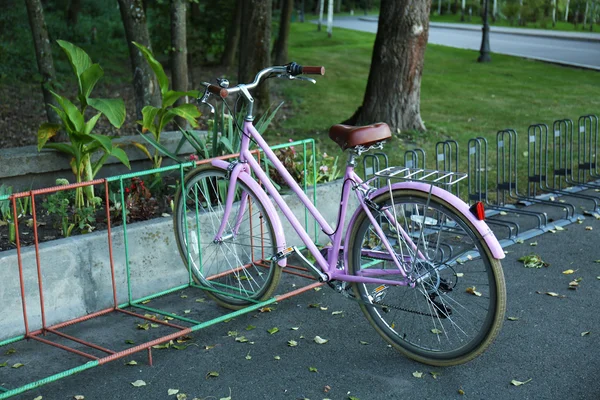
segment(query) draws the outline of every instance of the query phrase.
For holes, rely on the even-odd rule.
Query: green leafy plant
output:
[[[126,214],[127,222],[134,220],[147,220],[157,213],[159,207],[156,199],[154,198],[142,179],[135,177],[131,179],[131,184],[125,188],[125,205],[127,212]]]
[[[61,234],[65,237],[69,237],[76,225],[76,223],[72,221],[72,213],[71,208],[73,201],[74,203],[73,193],[69,191],[58,191],[48,196],[42,205],[44,209],[46,209],[49,216],[57,218],[58,222],[53,225],[61,230]],[[67,185],[70,183],[64,179],[57,179],[56,184],[60,186]]]
[[[149,105],[144,107],[142,111],[143,120],[138,122],[142,127],[142,137],[155,147],[154,155],[150,157],[153,163],[153,168],[160,168],[162,160],[159,150],[163,150],[160,141],[160,137],[166,125],[170,123],[175,117],[180,117],[186,120],[193,127],[198,127],[197,118],[201,115],[195,104],[182,104],[174,106],[179,99],[185,96],[191,96],[195,98],[198,96],[198,91],[183,92],[170,90],[168,79],[161,64],[157,61],[149,50],[144,46],[134,42],[133,44],[140,50],[156,76],[160,87],[162,104],[160,108]],[[150,131],[151,135],[145,135],[143,134]]]
[[[16,233],[15,229],[13,213],[12,213],[9,200],[2,200],[0,203],[0,225],[4,225],[8,226],[8,233],[9,241],[14,243],[16,239]],[[0,197],[6,196],[10,196],[13,191],[12,187],[2,184],[0,187]]]
[[[125,119],[125,107],[122,99],[114,99],[94,98],[90,97],[95,86],[102,77],[104,73],[99,64],[93,63],[85,51],[69,42],[58,40],[57,42],[66,54],[77,79],[79,108],[66,97],[52,92],[60,107],[52,106],[61,119],[62,124],[46,123],[42,124],[38,130],[38,152],[43,148],[53,149],[67,154],[72,157],[71,164],[77,182],[89,181],[93,179],[109,157],[114,156],[129,168],[129,161],[127,155],[119,146],[112,143],[112,138],[107,136],[93,133],[94,127],[103,114],[114,127],[120,128]],[[92,185],[76,189],[75,202],[75,208],[93,205],[94,194]],[[59,143],[47,142],[61,130],[65,130],[69,138],[69,143]],[[86,122],[84,114],[89,106],[98,112]],[[92,162],[92,155],[98,151],[104,154],[96,161]]]

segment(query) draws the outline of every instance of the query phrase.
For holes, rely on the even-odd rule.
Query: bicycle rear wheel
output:
[[[379,334],[394,347],[409,358],[429,365],[446,366],[464,363],[480,355],[492,342],[498,334],[503,321],[506,307],[505,282],[500,262],[492,257],[490,249],[468,219],[442,199],[432,196],[428,203],[428,193],[411,190],[395,190],[381,195],[373,200],[380,208],[374,215],[395,252],[394,256],[409,269],[408,286],[353,283],[354,292],[360,301],[361,309]],[[348,263],[350,274],[402,281],[407,281],[399,272],[367,216],[363,210],[351,228]]]
[[[276,243],[272,225],[263,205],[252,190],[239,180],[236,184],[236,193],[234,203],[221,238],[215,239],[222,220],[230,181],[226,171],[209,165],[197,168],[187,175],[184,181],[185,195],[180,189],[175,196],[174,227],[177,244],[185,266],[190,268],[194,280],[206,290],[207,294],[224,307],[231,309],[238,309],[268,299],[274,291],[280,278],[281,268],[271,262],[271,258],[276,252]]]

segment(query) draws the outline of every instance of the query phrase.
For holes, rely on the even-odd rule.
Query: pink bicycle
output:
[[[331,227],[288,172],[253,125],[253,99],[251,93],[265,78],[276,77],[292,80],[314,80],[300,75],[309,74],[324,75],[324,67],[305,67],[292,63],[287,65],[269,67],[259,72],[252,83],[230,87],[223,79],[216,85],[206,83],[201,103],[206,103],[212,95],[222,98],[236,94],[246,103],[245,120],[241,129],[241,150],[236,160],[231,162],[216,159],[191,171],[186,177],[175,200],[174,227],[178,245],[185,265],[209,296],[225,307],[238,309],[272,297],[288,257],[293,253],[301,256],[312,274],[335,290],[358,303],[370,323],[383,338],[406,356],[423,363],[440,366],[464,363],[483,353],[499,333],[506,309],[505,283],[500,260],[505,256],[501,246],[484,221],[485,211],[479,202],[472,207],[441,187],[457,184],[466,174],[399,167],[386,168],[364,182],[355,171],[358,156],[370,150],[380,149],[391,136],[389,127],[383,123],[360,127],[334,125],[328,134],[348,156],[340,197],[337,228]],[[255,143],[307,209],[330,240],[330,245],[319,249],[293,213],[250,151],[251,140]],[[287,244],[275,203],[303,242],[315,261],[311,262],[294,247]],[[351,194],[359,203],[344,233],[343,227]]]

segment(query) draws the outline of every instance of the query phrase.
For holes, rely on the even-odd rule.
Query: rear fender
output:
[[[455,208],[469,220],[481,236],[491,251],[492,255],[495,259],[503,259],[505,256],[504,250],[487,224],[483,221],[478,220],[470,211],[468,205],[462,200],[453,194],[436,186],[431,187],[429,183],[415,182],[399,182],[392,185],[392,189],[408,189],[422,192],[428,194],[431,189],[432,194],[448,203]],[[376,190],[368,196],[373,200],[390,189],[386,186]],[[348,226],[352,227],[362,209],[359,207],[352,217]],[[347,229],[345,239],[346,249],[348,243],[351,229]]]

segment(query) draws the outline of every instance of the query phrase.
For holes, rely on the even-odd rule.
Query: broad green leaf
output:
[[[139,364],[134,360],[133,360],[131,361],[130,361],[124,364],[125,365],[130,366],[134,366]]]
[[[200,117],[200,113],[197,107],[193,104],[183,104],[179,106],[171,109],[167,113],[172,113],[187,120],[193,127],[197,127],[198,125],[196,118]]]
[[[144,144],[137,142],[131,142],[133,143],[129,143],[141,151],[150,159],[152,159],[152,157],[150,153]]]
[[[66,114],[61,108],[57,107],[52,104],[48,105],[55,111],[62,121],[67,132],[68,133],[73,130],[73,126],[69,120]]]
[[[256,327],[252,325],[248,325],[245,329],[247,331],[249,331],[255,329]]]
[[[101,145],[106,151],[106,152],[111,153],[112,151],[112,142],[111,138],[103,135],[90,134],[89,136],[91,137]]]
[[[219,373],[215,371],[211,371],[207,373],[206,377],[207,379],[210,378],[214,378],[219,376]]]
[[[185,92],[169,90],[163,95],[162,102],[162,107],[165,108],[173,105],[178,100],[182,97],[187,96],[193,97],[192,96],[191,92]]]
[[[113,147],[111,152],[110,154],[115,157],[120,161],[129,169],[131,169],[128,157],[126,153],[121,148],[117,147]]]
[[[57,40],[57,42],[61,48],[65,51],[75,74],[78,80],[80,91],[83,92],[82,88],[81,79],[81,75],[92,65],[92,61],[86,52],[82,49],[72,44],[72,43],[61,40]]]
[[[134,45],[140,50],[156,76],[163,96],[167,93],[169,86],[168,79],[161,64],[154,58],[150,50],[143,45],[133,42]]]
[[[83,100],[82,103],[87,105],[87,101],[96,84],[103,76],[104,72],[98,63],[92,65],[81,74],[81,96],[80,100]]]
[[[71,146],[67,144],[63,143],[46,143],[45,148],[53,149],[73,156],[76,157],[76,150]]]
[[[6,367],[8,363],[9,362],[3,362],[5,363],[0,363],[0,367]]]
[[[318,372],[318,369],[315,367],[308,367],[309,371],[312,372]]]
[[[85,135],[89,135],[91,133],[100,117],[102,116],[102,113],[98,113],[95,115],[89,120],[85,123],[85,127],[83,132]]]
[[[230,140],[229,139],[225,137],[221,137],[220,139],[220,143],[224,148],[226,154],[231,154],[235,153],[233,149],[233,147]]]
[[[262,134],[266,129],[281,107],[283,106],[284,102],[281,102],[271,113],[270,110],[270,106],[269,108],[263,115],[259,121],[257,122],[256,126],[257,131]]]
[[[279,328],[275,327],[272,328],[267,330],[268,333],[270,334],[274,334],[278,332],[279,332]]]
[[[168,109],[162,116],[159,112],[159,123],[156,136],[160,135],[166,125],[173,120],[173,119],[176,115],[177,114],[173,113],[171,109]]]
[[[24,364],[20,363],[16,363],[12,365],[12,368],[16,369],[20,368],[24,366]]]
[[[143,119],[141,123],[142,127],[142,133],[148,131],[152,132],[155,136],[160,132],[157,132],[155,125],[155,119],[157,115],[161,110],[160,109],[150,105],[146,105],[142,110]]]
[[[120,128],[125,120],[126,112],[124,103],[122,99],[96,99],[88,98],[88,104],[95,109],[103,113],[114,127]]]
[[[180,163],[184,162],[183,160],[179,159],[180,158],[176,155],[172,153],[165,147],[154,139],[151,134],[141,134],[140,136],[146,140],[148,142],[160,152],[165,155],[177,162]]]
[[[48,140],[57,134],[61,127],[61,125],[52,123],[43,123],[38,130],[37,134],[38,142],[38,152],[42,149]]]
[[[51,91],[52,95],[56,98],[58,102],[64,111],[68,119],[71,123],[73,127],[76,132],[82,132],[84,125],[84,116],[79,110],[69,99]]]

